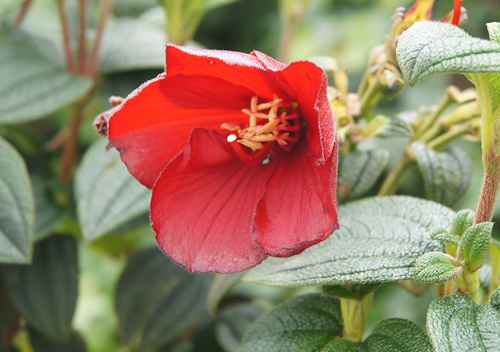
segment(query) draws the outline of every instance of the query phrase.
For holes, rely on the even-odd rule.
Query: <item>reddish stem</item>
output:
[[[100,49],[103,35],[107,19],[111,11],[113,0],[104,0],[102,7],[98,25],[97,35],[96,38],[91,57],[89,72],[92,77],[94,77],[97,75],[99,56]]]
[[[27,13],[27,12],[33,1],[31,0],[25,0],[22,7],[21,11],[15,21],[14,25],[17,27],[19,27],[24,19]]]
[[[476,216],[475,221],[478,224],[484,222],[488,222],[492,220],[495,208],[497,198],[499,190],[500,174],[498,168],[491,168],[485,167],[484,174],[483,183],[479,200],[476,212]]]
[[[452,24],[458,26],[460,21],[462,0],[455,0],[454,3],[454,11],[453,15]]]
[[[70,40],[70,36],[69,29],[66,16],[64,10],[63,4],[63,0],[58,0],[56,2],[61,23],[62,30],[63,36],[63,45],[65,53],[67,70],[70,72],[74,72],[74,68],[73,57],[71,51]]]
[[[84,75],[86,66],[86,53],[85,49],[86,39],[86,0],[79,0],[79,22],[80,26],[79,31],[79,71],[78,71],[80,75]]]

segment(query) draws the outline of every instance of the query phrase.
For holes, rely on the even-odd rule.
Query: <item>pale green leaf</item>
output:
[[[28,263],[31,259],[35,217],[34,198],[32,185],[24,161],[18,152],[6,141],[0,137],[0,247],[0,262],[7,263]]]
[[[398,42],[397,51],[397,58],[405,78],[410,85],[414,85],[419,81],[433,74],[449,72],[462,73],[493,73],[500,72],[500,43],[472,37],[459,27],[447,23],[428,21],[420,21],[413,25],[402,34]]]
[[[498,22],[487,23],[487,27],[489,35],[491,41],[500,42],[500,23]]]
[[[452,222],[450,229],[450,233],[455,236],[461,238],[467,229],[473,225],[475,217],[475,212],[469,209],[465,209],[458,212],[455,218]]]
[[[297,296],[285,302],[259,318],[247,331],[237,352],[243,352],[264,351],[268,352],[281,351],[318,351],[329,342],[342,334],[342,320],[339,301],[333,298],[314,294]]]
[[[467,229],[462,237],[458,250],[460,260],[465,260],[467,268],[472,272],[479,270],[483,265],[486,260],[487,254],[490,247],[490,241],[493,223],[489,222],[482,222],[484,223],[477,224]]]
[[[164,30],[160,27],[156,27],[145,22],[140,19],[126,18],[122,18],[107,26],[103,36],[102,50],[100,54],[100,71],[104,73],[142,69],[160,69],[164,68],[165,62],[165,56],[166,38]]]
[[[244,281],[276,286],[337,285],[355,283],[393,282],[412,278],[413,265],[416,259],[425,252],[442,250],[443,244],[430,238],[430,229],[437,227],[447,227],[456,213],[437,203],[411,197],[399,196],[369,198],[349,203],[339,208],[340,229],[336,231],[325,241],[308,249],[296,256],[285,259],[277,258],[269,258],[260,265],[250,271],[243,277]]]
[[[429,308],[427,315],[427,329],[432,343],[436,352],[458,352],[471,351],[478,352],[482,351],[487,352],[496,352],[500,351],[500,313],[488,304],[484,304],[479,306],[469,297],[464,295],[453,295],[436,299]]]
[[[75,188],[78,218],[84,237],[90,241],[94,240],[108,233],[112,230],[146,212],[149,206],[151,194],[150,190],[140,184],[134,177],[130,175],[125,166],[120,159],[119,154],[114,148],[106,152],[106,139],[99,139],[87,151],[76,173],[75,180]]]
[[[459,266],[456,259],[447,254],[440,252],[430,252],[424,254],[415,261],[415,265],[414,278],[416,282],[427,283],[435,283],[452,280],[459,276],[463,272],[463,267]]]
[[[372,187],[386,167],[389,160],[390,153],[384,149],[376,149],[378,150],[358,151],[350,154],[344,158],[341,164],[338,180],[338,194],[339,202],[343,202],[360,197]]]
[[[59,341],[65,341],[71,335],[71,323],[75,309],[78,290],[78,273],[77,244],[75,238],[68,236],[53,236],[36,243],[32,265],[7,265],[2,267],[5,286],[16,308],[34,328],[50,338]]]
[[[428,199],[441,203],[448,206],[453,206],[462,196],[470,185],[472,174],[472,163],[464,151],[458,148],[452,147],[443,152],[439,153],[427,147],[425,143],[415,141],[412,145],[412,150],[415,156],[418,166],[423,178],[426,194]]]
[[[206,275],[190,275],[180,267],[173,263],[157,248],[151,248],[138,253],[131,258],[119,280],[116,291],[115,306],[119,319],[119,330],[122,341],[127,344],[140,344],[140,351],[148,351],[170,342],[188,329],[193,328],[206,314],[206,297],[210,281],[210,277]]]
[[[19,123],[43,117],[56,111],[61,108],[74,102],[88,92],[92,86],[92,79],[81,77],[69,73],[63,68],[55,64],[33,47],[29,40],[4,37],[0,39],[0,75],[2,82],[0,89],[0,123]]]
[[[202,9],[205,13],[206,12],[216,9],[216,8],[224,6],[234,2],[239,1],[240,0],[204,0],[203,2]]]
[[[450,234],[446,229],[442,228],[436,228],[431,230],[431,238],[434,240],[438,240],[447,242],[455,245],[458,246],[460,239],[460,237]]]

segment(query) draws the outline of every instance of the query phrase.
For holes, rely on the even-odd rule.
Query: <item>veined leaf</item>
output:
[[[359,151],[352,153],[345,157],[341,165],[338,186],[338,195],[340,203],[352,199],[354,199],[362,195],[372,187],[387,165],[390,153],[384,149],[377,149],[379,150]]]
[[[463,267],[459,266],[457,260],[449,255],[441,252],[430,252],[423,255],[416,260],[415,265],[414,277],[416,282],[429,283],[435,283],[452,280],[460,275],[463,271]]]
[[[500,72],[500,43],[472,37],[459,27],[447,23],[428,21],[421,21],[416,23],[404,32],[398,41],[397,58],[405,78],[410,85],[414,85],[419,81],[433,74],[449,72],[462,73],[495,73]]]
[[[500,313],[487,303],[479,306],[467,295],[455,295],[439,298],[433,302],[429,308],[427,315],[427,329],[431,340],[436,352],[445,352],[482,351],[487,352],[500,351]]]
[[[460,260],[465,260],[467,268],[472,272],[479,270],[483,265],[486,260],[487,254],[490,247],[490,241],[493,224],[492,222],[485,222],[471,226],[467,229],[463,235],[458,250]]]
[[[500,23],[498,22],[487,23],[487,27],[489,34],[489,36],[491,41],[500,42]]]
[[[423,177],[427,198],[451,207],[460,199],[467,189],[471,181],[472,175],[472,162],[465,153],[461,149],[452,147],[444,152],[439,153],[428,147],[423,142],[413,142],[412,149],[414,154],[420,171]]]
[[[106,140],[102,139],[94,143],[87,151],[77,171],[75,178],[75,188],[78,217],[84,237],[90,241],[94,240],[108,233],[112,230],[146,212],[149,206],[151,194],[150,190],[143,186],[129,174],[125,166],[121,161],[118,152],[114,149],[106,151]]]
[[[117,285],[115,305],[120,320],[119,325],[120,337],[127,344],[140,344],[140,351],[147,351],[170,342],[187,330],[195,326],[206,313],[206,297],[210,281],[210,277],[206,275],[190,275],[184,270],[170,261],[158,248],[152,248],[140,252],[131,258]]]
[[[4,282],[10,297],[16,308],[35,329],[54,340],[65,341],[70,338],[71,328],[71,323],[75,308],[78,290],[78,272],[76,239],[69,236],[53,236],[36,243],[32,265],[7,265],[3,267]]]
[[[333,298],[313,294],[297,296],[285,302],[259,318],[247,331],[237,352],[243,352],[264,351],[268,352],[281,351],[318,351],[329,342],[342,334],[342,319],[339,301]]]
[[[16,150],[6,141],[0,137],[0,247],[0,262],[7,263],[28,263],[31,259],[35,217],[34,199],[33,190],[26,167],[25,162]]]
[[[89,91],[92,85],[92,79],[76,76],[71,74],[55,64],[42,54],[26,39],[18,39],[3,37],[0,41],[0,77],[2,77],[2,84],[0,88],[0,123],[19,123],[43,117],[77,100]]]
[[[278,258],[269,258],[260,265],[250,271],[243,277],[243,281],[276,286],[336,285],[358,283],[393,282],[412,278],[413,265],[416,259],[425,252],[439,251],[444,248],[441,242],[430,240],[430,230],[435,227],[447,227],[455,215],[453,211],[437,203],[416,198],[401,196],[375,197],[349,203],[339,208],[340,229],[336,231],[325,241],[308,249],[296,256],[284,259]]]

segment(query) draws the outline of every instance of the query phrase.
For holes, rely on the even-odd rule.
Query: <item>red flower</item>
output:
[[[257,265],[269,255],[283,257],[294,255],[325,239],[338,227],[336,198],[337,154],[335,122],[326,94],[327,78],[317,66],[306,61],[285,65],[257,51],[249,55],[235,52],[198,49],[167,45],[167,72],[144,84],[126,98],[109,120],[109,138],[120,153],[130,172],[142,183],[153,190],[151,206],[151,220],[159,247],[176,262],[191,271],[227,273],[241,271]]]

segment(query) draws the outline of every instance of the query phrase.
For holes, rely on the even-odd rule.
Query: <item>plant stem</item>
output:
[[[402,180],[409,167],[413,165],[413,161],[405,150],[403,154],[398,162],[394,168],[389,174],[382,185],[380,191],[378,192],[378,196],[385,196],[394,194]]]
[[[278,55],[278,61],[287,62],[288,60],[290,50],[297,27],[297,24],[290,21],[284,20],[282,35],[280,41],[280,47]]]
[[[477,272],[471,273],[465,267],[463,273],[458,277],[455,280],[460,289],[469,296],[475,301],[479,304],[480,303],[479,296],[479,276]]]
[[[500,175],[500,171],[498,167],[494,168],[490,168],[485,164],[483,182],[481,192],[477,208],[475,221],[477,224],[490,221],[493,217],[494,212],[499,189]]]
[[[430,141],[427,145],[429,148],[436,149],[448,144],[453,141],[461,137],[469,132],[471,128],[469,124],[464,124],[452,128],[445,133]]]
[[[74,67],[73,56],[71,51],[70,38],[70,34],[68,25],[66,15],[64,11],[64,0],[57,0],[56,3],[61,23],[63,38],[63,46],[65,54],[66,60],[66,67],[69,72],[74,72]]]
[[[441,115],[454,101],[448,89],[445,94],[436,108],[424,121],[424,123],[418,130],[415,137],[415,141],[422,141],[426,142],[422,138],[427,131],[435,124]]]
[[[367,319],[373,298],[374,292],[373,291],[358,300],[354,299],[340,298],[342,314],[344,323],[344,337],[354,341],[362,341],[365,333]]]
[[[86,0],[79,0],[79,58],[79,69],[78,71],[80,75],[84,75],[86,66],[86,52],[85,48],[86,42]]]
[[[24,19],[27,13],[27,12],[33,1],[34,0],[25,0],[22,7],[20,12],[17,17],[14,23],[15,27],[19,27]]]
[[[96,77],[98,71],[99,55],[103,35],[106,23],[112,8],[113,0],[104,0],[102,5],[101,12],[98,25],[97,33],[94,45],[92,52],[90,64],[89,69],[89,73],[91,77]]]

